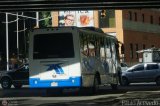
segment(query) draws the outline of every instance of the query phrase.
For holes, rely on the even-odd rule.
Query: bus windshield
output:
[[[73,38],[72,33],[51,33],[47,34],[38,34],[34,36],[33,53],[33,59],[40,59],[57,58],[72,58],[74,57],[74,53]]]

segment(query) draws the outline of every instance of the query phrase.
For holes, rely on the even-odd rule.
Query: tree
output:
[[[40,12],[39,14],[40,24],[39,22],[40,27],[51,27],[52,25],[52,23],[51,12],[49,12],[43,11],[45,12]]]

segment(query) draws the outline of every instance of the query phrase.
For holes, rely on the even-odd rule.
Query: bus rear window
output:
[[[34,36],[33,51],[33,59],[41,59],[58,58],[72,58],[74,57],[74,53],[73,38],[72,33],[53,33],[49,34],[39,34]]]

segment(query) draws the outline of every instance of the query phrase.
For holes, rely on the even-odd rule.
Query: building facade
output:
[[[132,65],[138,62],[142,59],[142,55],[137,53],[136,51],[153,47],[159,48],[160,46],[160,10],[154,9],[127,9],[125,10],[112,10],[82,11],[70,11],[72,12],[66,11],[56,11],[52,12],[52,16],[55,16],[52,20],[52,25],[55,26],[65,26],[63,20],[67,14],[72,14],[75,18],[76,16],[75,22],[72,26],[84,27],[88,26],[92,26],[100,28],[106,33],[117,37],[118,40],[123,44],[124,44],[124,53],[121,53],[121,57],[122,61],[127,63],[128,65]],[[81,16],[85,16],[83,15],[89,15],[89,18],[81,18]],[[81,19],[85,24],[80,23]],[[71,18],[70,21],[72,21]]]

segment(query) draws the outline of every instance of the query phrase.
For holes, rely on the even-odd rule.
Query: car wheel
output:
[[[22,84],[14,84],[14,87],[18,89],[22,88]]]
[[[118,89],[118,85],[116,84],[111,84],[112,91],[113,90],[117,90]]]
[[[3,89],[10,89],[12,84],[11,85],[11,80],[8,78],[3,78],[1,82],[1,85]]]
[[[156,83],[159,87],[160,85],[160,78],[159,76],[156,80]]]
[[[124,77],[123,76],[121,83],[122,86],[126,86],[129,85],[128,79]]]

